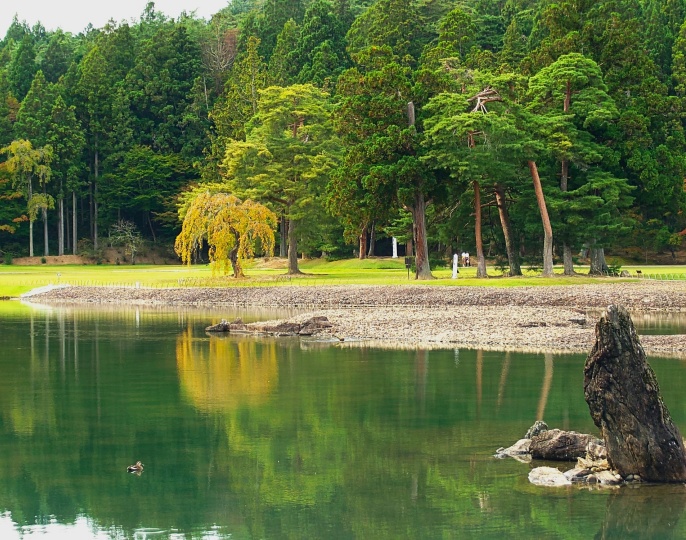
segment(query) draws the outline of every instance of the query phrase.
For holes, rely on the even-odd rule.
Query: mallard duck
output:
[[[134,473],[139,473],[143,471],[143,464],[139,461],[137,461],[135,465],[131,465],[127,467],[127,472]]]

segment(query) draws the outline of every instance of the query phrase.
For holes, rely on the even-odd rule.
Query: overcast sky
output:
[[[96,28],[104,26],[110,18],[117,22],[134,20],[138,20],[146,5],[148,0],[20,0],[16,2],[2,0],[0,11],[0,40],[4,37],[16,12],[20,22],[24,20],[31,26],[40,21],[47,30],[61,29],[76,34],[80,32],[90,23]],[[190,13],[195,11],[197,16],[206,19],[227,5],[230,0],[154,0],[155,9],[172,18],[177,18],[182,11]]]

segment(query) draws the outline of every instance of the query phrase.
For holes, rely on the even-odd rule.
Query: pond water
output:
[[[274,315],[256,312],[230,313],[124,310],[42,309],[4,303],[0,318],[2,341],[0,392],[0,538],[48,537],[91,538],[222,538],[245,539],[300,538],[352,539],[551,538],[645,538],[686,537],[686,488],[682,486],[644,486],[618,489],[542,488],[528,484],[529,465],[493,458],[494,451],[519,439],[536,418],[543,417],[551,426],[595,433],[582,392],[583,356],[451,350],[386,350],[283,339],[207,336],[203,327],[238,314],[247,320]],[[675,360],[651,359],[669,409],[683,433],[686,428],[685,363]],[[140,476],[126,472],[126,466],[140,460],[146,466]]]
[[[663,335],[686,334],[686,312],[633,312],[631,314],[632,320],[639,334],[648,335]],[[596,320],[603,313],[600,311],[589,311],[587,315],[589,316],[589,320]]]

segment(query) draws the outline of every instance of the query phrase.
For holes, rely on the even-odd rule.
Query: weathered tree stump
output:
[[[662,400],[655,374],[649,365],[628,312],[621,306],[610,306],[596,325],[596,341],[584,365],[584,393],[594,422],[601,431],[607,449],[608,463],[625,478],[629,475],[639,475],[644,481],[663,482],[686,482],[686,453],[681,436]]]

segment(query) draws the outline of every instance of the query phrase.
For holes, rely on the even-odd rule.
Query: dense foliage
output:
[[[0,43],[0,210],[0,251],[17,255],[33,251],[33,222],[40,220],[44,235],[37,254],[76,253],[85,246],[96,251],[105,246],[107,231],[122,221],[133,224],[147,242],[170,248],[181,231],[178,207],[204,185],[220,184],[227,197],[260,202],[277,214],[279,255],[289,256],[291,272],[297,272],[297,254],[338,256],[390,254],[390,236],[398,237],[406,254],[417,256],[417,277],[431,279],[431,265],[455,252],[473,252],[480,267],[488,256],[516,275],[522,262],[547,267],[550,246],[569,274],[578,255],[590,256],[593,272],[605,269],[604,252],[676,251],[686,230],[684,179],[686,175],[686,0],[497,0],[235,0],[208,21],[185,15],[174,21],[148,4],[137,23],[89,27],[77,35],[14,21]],[[51,159],[31,158],[43,168],[39,176],[16,161],[21,145]]]

